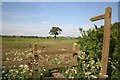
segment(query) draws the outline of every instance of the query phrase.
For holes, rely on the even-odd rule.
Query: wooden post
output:
[[[38,61],[38,55],[36,51],[37,51],[37,44],[33,44],[33,50],[34,60],[33,58],[34,62],[34,66],[33,73],[34,78],[39,78],[39,73],[38,75],[39,70],[37,69],[38,63],[37,65]]]
[[[34,44],[33,47],[34,58],[37,62],[38,61],[38,57],[37,50],[38,46],[37,48],[37,44]]]
[[[104,30],[103,43],[102,57],[102,65],[100,73],[101,73],[100,78],[105,78],[105,76],[107,72],[108,59],[109,55],[109,51],[110,39],[110,32],[111,20],[111,16],[112,10],[109,6],[107,9],[106,7],[105,13],[105,17],[104,26]]]
[[[34,78],[39,78],[39,74],[38,73],[39,71],[36,66],[38,66],[37,62],[38,64],[38,56],[37,51],[36,53],[38,46],[37,48],[37,44],[35,44],[34,47],[34,58],[35,62],[34,69],[35,67],[34,74]]]
[[[76,53],[78,53],[79,49],[77,43],[74,43],[73,46],[73,51]]]
[[[106,78],[107,70],[108,61],[109,53],[110,39],[110,32],[111,28],[110,30],[111,23],[111,19],[112,9],[113,8],[107,7],[105,11],[105,14],[91,18],[90,21],[93,21],[91,22],[96,21],[101,19],[105,19],[104,22],[104,30],[103,39],[103,43],[102,56],[102,64],[100,74],[100,79],[102,79],[102,80]]]
[[[74,66],[77,66],[78,64],[78,59],[77,61],[78,57],[78,55],[79,54],[75,53],[73,55],[73,62]]]
[[[79,49],[77,43],[74,43],[73,46],[73,50],[75,53],[73,55],[73,62],[74,66],[77,66],[78,64],[78,59],[77,61],[78,57],[78,53]]]

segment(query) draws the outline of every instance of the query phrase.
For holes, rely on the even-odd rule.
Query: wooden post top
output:
[[[92,22],[100,20],[105,19],[105,12],[104,14],[97,16],[91,18],[90,21],[92,21]],[[107,7],[106,10],[107,11],[111,11],[112,8],[111,7]]]
[[[74,50],[76,54],[79,50],[77,43],[74,43],[73,46],[73,52]]]

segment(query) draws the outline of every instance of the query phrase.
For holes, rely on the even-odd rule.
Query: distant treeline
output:
[[[14,38],[42,38],[44,39],[55,38],[51,36],[44,37],[42,36],[22,36],[10,35],[0,35],[1,37]],[[67,36],[68,37],[62,36],[56,38],[60,39],[62,38],[63,39],[75,39],[77,37],[73,37]]]

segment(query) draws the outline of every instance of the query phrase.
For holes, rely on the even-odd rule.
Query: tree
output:
[[[60,34],[62,30],[63,29],[61,29],[58,27],[52,27],[52,30],[51,28],[49,34],[52,35],[54,35],[55,40],[56,38],[56,36]]]

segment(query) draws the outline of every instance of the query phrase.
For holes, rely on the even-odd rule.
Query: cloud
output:
[[[43,21],[42,24],[51,24],[47,21]]]
[[[83,30],[88,31],[86,30],[92,29],[95,27],[93,26],[87,26],[87,25],[83,27],[82,26]]]
[[[65,31],[64,29],[65,32],[63,33],[67,36],[77,36],[75,37],[79,36],[79,29],[77,28],[72,28],[68,29]]]
[[[26,35],[41,36],[49,36],[49,31],[53,25],[49,23],[48,25],[48,22],[46,22],[43,24],[35,26],[25,25],[11,24],[3,24],[2,29],[2,35]],[[79,32],[78,28],[74,28],[74,27],[71,28],[63,26],[61,27],[62,29],[62,33],[58,36],[73,36],[71,37],[76,36],[76,37],[79,36]]]
[[[90,29],[95,29],[94,24],[93,26],[89,26],[87,25],[81,28],[84,28],[82,29],[86,31]],[[98,28],[102,26],[98,25],[97,25]]]
[[[79,30],[79,28],[71,25],[61,25],[62,31],[61,36],[67,36],[74,37],[78,37],[80,35]]]
[[[41,25],[32,25],[34,26],[29,25],[25,25],[11,24],[3,24],[2,29],[2,34],[5,35],[24,35],[39,36],[50,36],[49,33],[50,30],[52,26],[57,26],[53,24],[52,24],[48,21],[44,21],[39,24]],[[58,36],[64,36],[77,37],[81,35],[79,31],[79,27],[77,27],[69,25],[65,26],[67,25],[56,25],[62,29],[62,30],[61,34]],[[83,29],[85,30],[89,30],[90,28],[94,28],[94,26],[84,26]]]
[[[35,35],[40,36],[47,36],[48,34],[47,30],[49,29],[47,26],[47,29],[45,25],[44,28],[41,24],[41,26],[33,27],[35,26],[25,25],[20,26],[22,25],[8,24],[3,24],[2,29],[2,34],[5,35],[30,35],[37,36]]]

